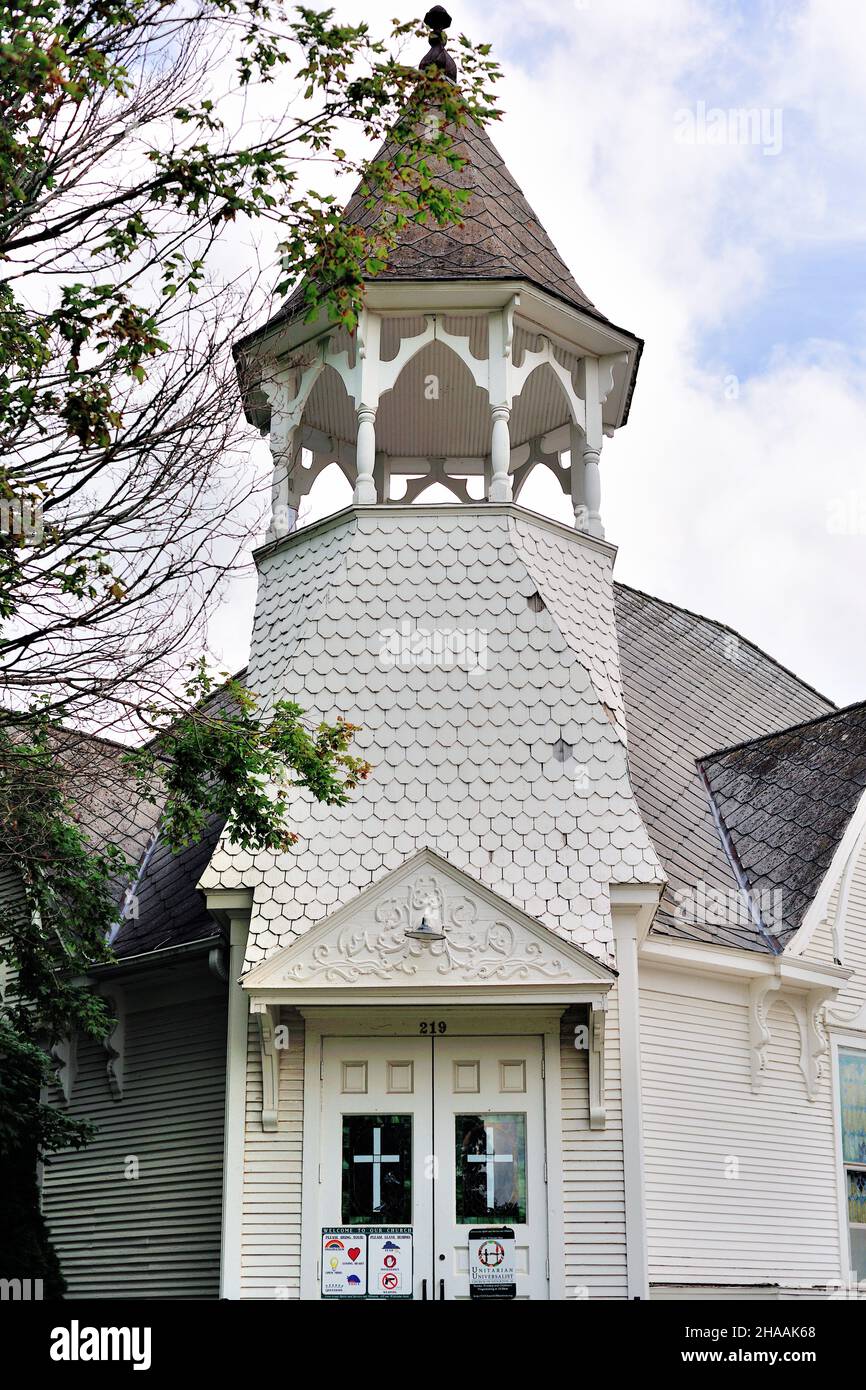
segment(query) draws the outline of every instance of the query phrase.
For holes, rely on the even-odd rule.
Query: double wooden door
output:
[[[416,1299],[468,1299],[468,1234],[473,1227],[511,1226],[516,1238],[517,1297],[536,1299],[548,1298],[546,1168],[544,1145],[543,1043],[541,1036],[440,1036],[432,1024],[430,1037],[330,1037],[323,1039],[320,1188],[322,1226],[412,1226],[413,1234],[412,1296]]]

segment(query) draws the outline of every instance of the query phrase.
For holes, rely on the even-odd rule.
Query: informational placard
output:
[[[515,1248],[515,1237],[513,1229],[507,1227],[472,1228],[468,1234],[470,1298],[516,1298]]]
[[[412,1227],[396,1228],[371,1228],[368,1235],[368,1296],[373,1297],[391,1298],[396,1297],[411,1298],[413,1287],[413,1258]]]
[[[323,1298],[365,1297],[367,1292],[367,1233],[351,1227],[324,1229],[322,1235],[321,1290]]]
[[[413,1227],[357,1227],[326,1228],[322,1229],[321,1296],[325,1299],[366,1298],[413,1298]]]

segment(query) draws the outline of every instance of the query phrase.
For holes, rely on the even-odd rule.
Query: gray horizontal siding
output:
[[[82,1039],[70,1112],[88,1117],[98,1125],[98,1135],[85,1150],[54,1155],[45,1166],[43,1204],[71,1297],[133,1297],[218,1298],[224,1106],[226,1003],[223,991],[193,1000],[139,1008],[127,1014],[123,1098],[114,1101],[108,1087],[105,1050]],[[125,1176],[132,1158],[138,1161],[138,1178]]]

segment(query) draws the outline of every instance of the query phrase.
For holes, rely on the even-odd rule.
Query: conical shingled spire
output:
[[[408,223],[399,233],[386,269],[374,278],[381,282],[467,280],[524,280],[572,306],[599,319],[604,319],[574,278],[485,130],[472,123],[458,134],[454,150],[468,161],[460,171],[447,173],[453,186],[470,189],[471,195],[463,223],[447,225]],[[372,226],[382,211],[375,205],[368,207],[362,194],[356,191],[344,210],[344,220],[361,227]],[[294,290],[270,324],[294,317],[304,309],[306,302],[303,283]],[[390,151],[386,144],[378,158],[387,157]]]

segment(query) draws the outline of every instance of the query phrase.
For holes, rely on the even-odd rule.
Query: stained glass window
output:
[[[861,1171],[849,1169],[847,1174],[848,1180],[848,1204],[849,1222],[866,1227],[866,1171]]]
[[[847,1170],[847,1197],[852,1266],[859,1279],[866,1279],[866,1052],[839,1052],[843,1157]]]
[[[843,1157],[846,1162],[866,1165],[866,1053],[840,1052],[839,1061],[840,1066],[843,1143]]]
[[[459,1224],[526,1223],[526,1118],[524,1114],[497,1113],[482,1115],[457,1115],[455,1128],[456,1154],[456,1219]]]
[[[342,1137],[342,1221],[344,1225],[369,1224],[412,1224],[412,1115],[344,1115]]]

